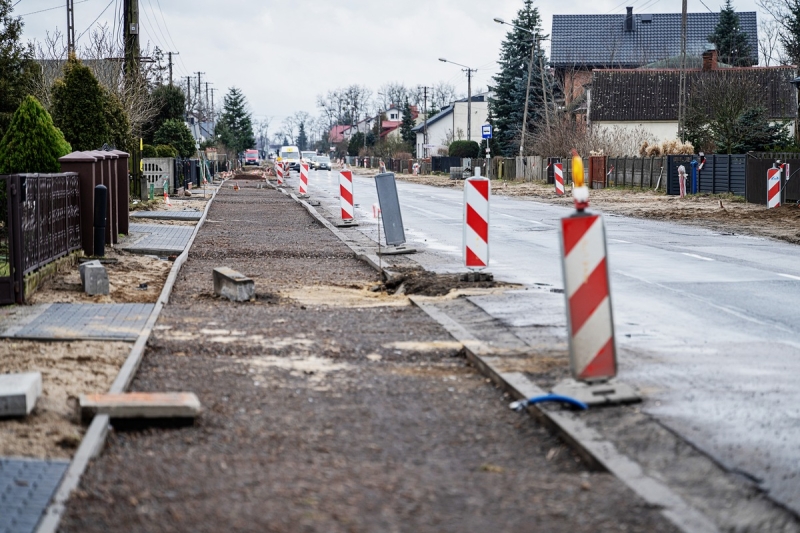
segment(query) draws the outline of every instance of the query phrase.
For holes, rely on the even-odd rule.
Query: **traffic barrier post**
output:
[[[350,227],[359,225],[355,220],[354,201],[354,190],[351,170],[342,169],[339,173],[339,190],[341,217],[341,221],[335,225],[339,227]]]
[[[308,197],[308,164],[305,162],[301,162],[300,167],[300,174],[299,193],[300,197]]]
[[[561,220],[561,237],[562,261],[572,379],[563,381],[553,388],[554,393],[575,398],[587,404],[616,403],[638,401],[639,397],[631,387],[611,380],[617,376],[617,362],[608,268],[605,230],[602,216],[585,212],[589,205],[589,190],[585,183],[582,159],[573,151],[572,167],[573,193],[576,210],[573,214]]]
[[[555,191],[558,196],[562,196],[565,194],[565,190],[563,172],[563,166],[561,162],[557,163],[554,163],[554,175]]]
[[[782,168],[778,167],[768,169],[767,174],[767,208],[769,209],[781,206],[781,174]]]
[[[482,177],[472,177],[465,180],[464,191],[463,255],[465,266],[470,269],[479,270],[487,267],[489,263],[489,202],[491,191],[490,179]]]

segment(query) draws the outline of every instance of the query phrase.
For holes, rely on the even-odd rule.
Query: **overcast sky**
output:
[[[479,69],[473,80],[473,89],[485,88],[496,69],[496,61],[506,28],[492,21],[495,16],[510,21],[524,3],[519,0],[140,0],[141,46],[149,42],[162,49],[180,52],[174,68],[176,78],[200,71],[218,90],[217,103],[230,85],[242,88],[256,118],[270,116],[276,125],[286,116],[301,110],[317,115],[316,96],[331,89],[356,83],[375,89],[387,82],[398,81],[408,86],[431,85],[443,80],[455,84],[460,93],[467,94],[466,76],[457,66],[437,61],[441,57]],[[537,2],[545,31],[549,32],[553,14],[625,13],[625,5],[634,5],[634,12],[680,12],[679,0],[579,0],[568,2],[549,0]],[[63,0],[18,0],[14,15],[25,15],[25,39],[43,39],[48,31],[66,29],[66,11]],[[115,12],[119,14],[123,0],[74,0],[76,34],[81,34],[100,15],[96,23],[114,24]],[[754,0],[734,0],[737,11],[757,11]],[[688,0],[689,12],[709,11],[699,0]],[[722,1],[704,0],[709,9],[717,11]],[[58,6],[55,10],[33,13]]]

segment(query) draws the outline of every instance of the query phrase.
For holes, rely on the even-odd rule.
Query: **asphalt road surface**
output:
[[[756,237],[722,234],[696,227],[608,215],[605,219],[621,380],[636,385],[646,397],[645,410],[729,469],[757,482],[774,499],[800,514],[800,479],[797,444],[800,440],[800,332],[800,247]],[[491,270],[496,279],[528,285],[541,284],[563,287],[557,223],[572,210],[531,201],[493,196],[490,217]],[[461,255],[463,192],[397,181],[408,243],[424,251],[414,256],[415,261],[437,272],[463,271]],[[359,230],[377,240],[377,222],[372,216],[372,205],[378,202],[373,179],[354,177],[354,194]],[[338,193],[338,172],[311,172],[309,194],[334,198]],[[513,305],[514,326],[522,326],[537,309],[518,296],[495,311],[507,320]]]

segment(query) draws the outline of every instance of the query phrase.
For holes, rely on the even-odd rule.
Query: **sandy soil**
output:
[[[684,199],[649,190],[611,188],[591,191],[591,207],[605,212],[640,218],[669,221],[705,227],[723,233],[737,233],[774,238],[793,243],[800,243],[800,209],[793,204],[770,210],[761,205],[744,203],[743,198],[727,194],[712,194],[693,195]],[[552,186],[536,182],[493,181],[493,194],[531,199],[556,205],[571,206],[572,202],[569,189],[566,197],[556,197]],[[446,176],[412,176],[397,174],[399,180],[447,188],[463,189],[463,181],[451,180]]]
[[[117,263],[105,264],[109,277],[110,295],[89,296],[83,292],[77,265],[68,271],[61,273],[45,282],[29,299],[30,304],[51,303],[156,303],[173,263],[150,256],[135,255],[111,249],[105,257],[117,259]],[[138,288],[143,284],[147,284],[147,289]]]
[[[132,203],[129,208],[131,212],[134,211],[182,211],[186,210],[203,211],[210,196],[209,192],[209,198],[205,199],[195,197],[190,199],[186,197],[170,197],[170,201],[172,205],[167,205],[161,196],[151,201]]]
[[[79,444],[85,429],[80,424],[76,413],[77,397],[81,394],[107,391],[130,350],[131,344],[122,342],[42,342],[1,339],[0,344],[0,373],[41,371],[43,379],[43,392],[31,414],[26,418],[0,420],[0,456],[13,457],[69,458]]]

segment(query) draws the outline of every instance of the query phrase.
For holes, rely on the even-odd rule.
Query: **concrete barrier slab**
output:
[[[153,419],[180,418],[186,419],[195,418],[200,414],[202,409],[199,399],[194,393],[186,392],[156,393],[133,392],[129,393],[81,395],[79,399],[79,407],[82,420],[89,420],[94,416],[100,414],[108,415],[112,419],[134,419],[138,418]]]
[[[228,267],[218,267],[213,270],[213,279],[214,291],[217,296],[224,297],[236,302],[252,301],[255,297],[255,285],[253,280]]]
[[[40,372],[0,374],[0,417],[15,417],[28,415],[33,409],[39,396],[42,394],[42,378]]]

